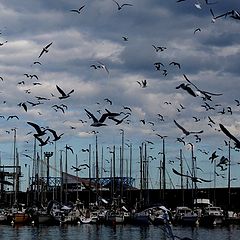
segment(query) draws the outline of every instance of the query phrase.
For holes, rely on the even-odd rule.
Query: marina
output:
[[[127,240],[131,239],[190,240],[240,240],[240,157],[240,112],[239,77],[240,45],[238,36],[240,19],[239,0],[150,0],[32,1],[2,0],[0,4],[0,86],[0,239],[87,239],[106,239]]]

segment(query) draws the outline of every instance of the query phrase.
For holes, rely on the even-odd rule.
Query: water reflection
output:
[[[104,239],[117,240],[153,240],[151,239],[166,240],[168,239],[164,231],[161,226],[155,226],[143,227],[127,225],[118,225],[113,227],[111,226],[99,225],[81,224],[83,225],[70,226],[72,225],[54,226],[41,226],[37,227],[31,226],[8,226],[0,225],[0,239],[28,240],[32,239],[41,240],[73,240],[77,239],[86,240],[100,240]],[[188,237],[194,240],[240,240],[240,226],[229,226],[231,227],[207,228],[192,228],[174,227],[173,230],[174,234],[180,237]]]

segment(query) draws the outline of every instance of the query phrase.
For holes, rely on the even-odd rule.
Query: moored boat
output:
[[[180,206],[176,208],[173,218],[173,223],[175,224],[186,225],[193,226],[198,224],[198,214],[196,213],[190,208],[186,206]]]

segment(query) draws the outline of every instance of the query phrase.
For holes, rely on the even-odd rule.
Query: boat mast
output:
[[[181,183],[182,197],[182,206],[186,205],[185,204],[184,201],[185,203],[184,194],[183,179],[183,175],[182,177],[183,171],[183,166],[182,153],[182,149],[180,149],[180,165],[181,179],[180,177],[181,181],[180,179]]]
[[[90,205],[91,195],[91,144],[89,144],[88,153],[89,160],[88,158],[89,166],[89,203]]]
[[[16,172],[17,174],[16,165],[16,128],[13,128],[12,131],[14,132],[13,141],[13,152],[14,168],[14,173],[13,177],[14,185],[13,183],[14,198],[14,202],[15,204],[17,200],[16,189]]]
[[[231,200],[231,144],[229,139],[228,146],[228,160],[229,158],[228,167],[228,208],[230,208]]]

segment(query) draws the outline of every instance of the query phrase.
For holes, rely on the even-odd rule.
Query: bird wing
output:
[[[52,44],[54,42],[49,43],[46,47],[45,45],[45,49],[49,48]]]
[[[107,118],[112,115],[110,114],[112,113],[106,113],[102,114],[102,116],[100,118],[98,122],[103,123],[106,119]]]
[[[175,173],[177,175],[186,177],[190,177],[191,179],[191,176],[184,174],[182,174],[173,168],[172,169],[173,173]]]
[[[42,132],[41,128],[36,124],[32,122],[27,122],[27,124],[28,124],[35,128],[35,129],[38,133]]]
[[[185,129],[180,125],[175,121],[177,120],[174,120],[174,122],[178,128],[180,128],[185,134],[187,132],[186,129]]]
[[[66,94],[57,84],[56,87],[59,92],[62,96],[66,96]]]
[[[73,89],[67,94],[69,95],[74,92],[74,89]]]
[[[239,143],[240,145],[240,141],[234,136],[221,124],[219,124],[220,128],[225,134],[227,136],[231,139],[237,143]]]
[[[212,180],[208,180],[200,178],[196,178],[204,182],[212,182]]]
[[[39,56],[37,57],[40,58],[41,57],[45,50],[43,48]]]
[[[97,118],[90,112],[86,109],[84,109],[87,113],[93,120],[94,122],[98,122]]]

